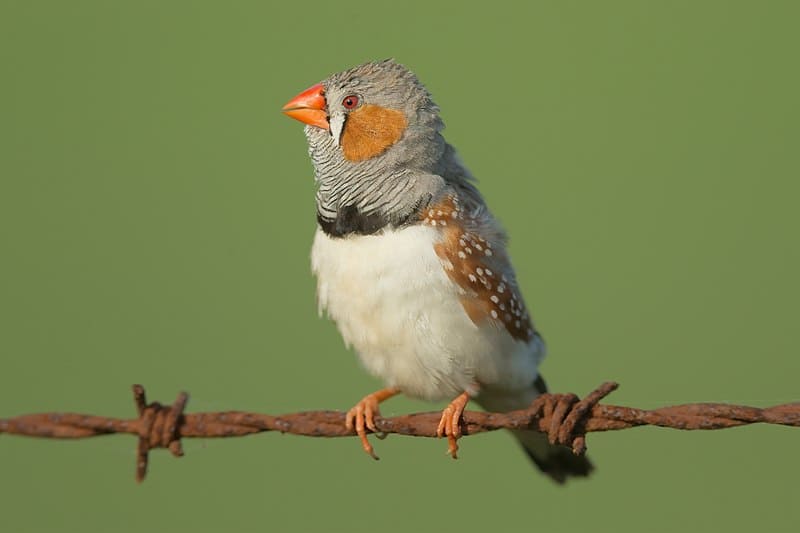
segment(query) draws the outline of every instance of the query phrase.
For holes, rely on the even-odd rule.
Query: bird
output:
[[[463,411],[471,399],[487,411],[502,412],[525,408],[548,389],[538,369],[546,348],[522,297],[507,250],[507,235],[486,204],[473,177],[452,145],[443,136],[444,123],[430,93],[408,68],[393,59],[371,61],[334,74],[298,94],[283,107],[283,113],[303,123],[316,183],[316,228],[311,251],[311,269],[316,278],[318,307],[335,323],[346,345],[354,350],[367,371],[382,380],[386,387],[367,395],[346,413],[345,426],[359,436],[364,452],[377,459],[366,432],[379,433],[375,423],[380,403],[399,394],[430,401],[450,401],[442,412],[436,436],[448,438],[448,455],[457,458]],[[550,443],[542,432],[514,430],[514,434],[535,465],[558,484],[571,477],[587,477],[594,467],[587,457],[574,455],[569,448]]]

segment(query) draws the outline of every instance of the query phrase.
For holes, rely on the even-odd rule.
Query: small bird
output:
[[[392,59],[370,62],[333,75],[297,95],[284,106],[283,113],[303,123],[317,182],[316,203],[318,225],[311,250],[312,270],[316,277],[318,305],[336,324],[346,344],[353,347],[366,369],[383,381],[387,387],[364,397],[346,414],[346,427],[356,431],[366,452],[376,458],[365,430],[375,431],[380,402],[399,394],[432,401],[451,400],[441,416],[436,435],[448,437],[448,453],[456,459],[462,412],[471,398],[488,411],[508,411],[528,407],[536,396],[548,390],[537,369],[546,349],[523,301],[506,248],[507,238],[477,189],[474,178],[442,135],[444,124],[429,93],[412,72]],[[537,467],[560,484],[571,476],[587,476],[593,468],[588,459],[547,441],[546,435],[532,431],[513,432]]]

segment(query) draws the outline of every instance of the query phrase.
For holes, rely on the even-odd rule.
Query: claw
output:
[[[387,388],[368,395],[361,400],[345,414],[345,425],[348,430],[355,430],[361,441],[362,447],[365,452],[375,460],[379,459],[367,438],[367,428],[373,433],[379,434],[375,421],[375,416],[380,416],[379,403],[399,393],[399,389],[393,388]]]
[[[469,394],[464,392],[453,400],[443,411],[436,433],[437,437],[447,436],[448,440],[448,448],[447,452],[453,459],[457,459],[458,446],[457,441],[462,435],[461,426],[461,418],[466,405],[470,398]]]

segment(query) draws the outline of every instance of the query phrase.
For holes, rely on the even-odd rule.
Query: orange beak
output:
[[[328,130],[330,129],[326,109],[326,101],[324,95],[324,89],[322,84],[317,84],[300,93],[287,103],[282,109],[283,113],[306,124]]]

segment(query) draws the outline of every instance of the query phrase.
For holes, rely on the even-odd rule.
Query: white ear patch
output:
[[[331,114],[329,120],[330,132],[337,147],[340,145],[340,140],[345,120],[345,116],[341,113]]]

